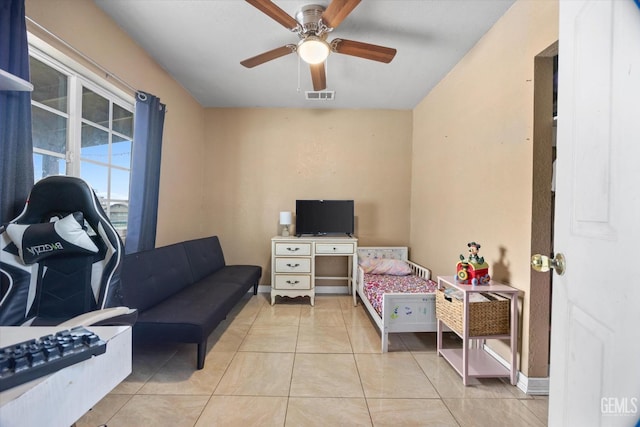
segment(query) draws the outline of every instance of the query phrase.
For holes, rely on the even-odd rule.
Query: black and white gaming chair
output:
[[[9,326],[63,325],[72,326],[99,324],[134,324],[137,312],[121,306],[120,271],[124,252],[122,241],[106,216],[97,197],[88,183],[81,179],[67,176],[51,176],[38,181],[34,186],[22,213],[16,218],[0,228],[0,325]]]

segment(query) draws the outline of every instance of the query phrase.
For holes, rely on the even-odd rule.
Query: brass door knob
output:
[[[554,258],[550,258],[546,255],[536,254],[531,257],[531,265],[533,269],[539,272],[546,272],[550,270],[550,269],[554,269],[558,275],[563,275],[565,271],[566,267],[566,261],[564,255],[561,253],[557,253]]]

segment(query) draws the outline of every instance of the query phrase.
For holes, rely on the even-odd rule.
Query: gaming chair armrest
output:
[[[69,329],[77,326],[106,325],[133,325],[137,319],[137,309],[132,309],[128,307],[121,306],[92,311],[79,315],[58,325]]]

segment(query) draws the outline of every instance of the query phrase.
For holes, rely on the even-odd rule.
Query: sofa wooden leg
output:
[[[197,368],[198,370],[203,369],[206,355],[207,344],[207,340],[205,338],[205,340],[199,343],[197,349]]]
[[[254,286],[254,295],[257,295],[258,291],[258,283],[255,283]]]

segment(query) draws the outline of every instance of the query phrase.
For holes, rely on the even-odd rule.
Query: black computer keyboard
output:
[[[103,354],[106,350],[106,343],[99,338],[96,334],[82,327],[77,327],[69,330],[65,330],[5,347],[0,348],[0,392],[5,390],[59,370],[70,365],[83,361],[95,355]]]

